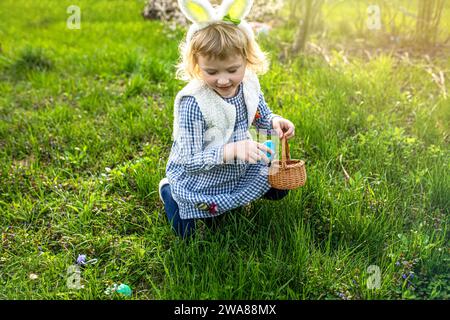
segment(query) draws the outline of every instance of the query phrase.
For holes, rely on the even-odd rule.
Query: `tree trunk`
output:
[[[416,39],[419,44],[424,45],[433,45],[436,43],[439,31],[439,26],[441,18],[445,0],[419,0],[418,5],[418,12],[416,24]]]
[[[304,51],[306,44],[307,38],[308,38],[311,25],[312,17],[313,0],[306,0],[305,6],[305,13],[304,11],[305,16],[302,24],[299,25],[298,28],[297,34],[293,48],[294,55],[302,51]]]

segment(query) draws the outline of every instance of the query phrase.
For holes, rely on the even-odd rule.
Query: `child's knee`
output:
[[[194,219],[182,219],[179,215],[179,210],[177,209],[172,215],[168,215],[169,224],[171,225],[173,231],[174,231],[176,235],[184,239],[189,237],[193,235],[195,231],[195,223]]]
[[[178,236],[184,239],[185,239],[189,238],[193,236],[195,232],[195,227],[196,225],[194,219],[188,219],[186,220],[181,220],[177,227],[175,231]]]

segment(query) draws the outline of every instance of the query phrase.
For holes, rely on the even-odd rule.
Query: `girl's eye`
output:
[[[238,70],[230,70],[229,73],[234,73]]]
[[[217,72],[212,72],[208,71],[206,72],[210,75],[215,75],[216,73]]]

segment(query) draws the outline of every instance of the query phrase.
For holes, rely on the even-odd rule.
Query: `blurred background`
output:
[[[383,50],[408,50],[422,52],[436,53],[436,51],[448,49],[450,38],[450,17],[448,1],[443,0],[381,1],[347,0],[256,0],[248,20],[254,21],[264,24],[257,26],[259,31],[266,32],[273,27],[285,27],[292,31],[286,35],[285,40],[293,45],[293,52],[305,51],[308,41],[329,46],[341,45],[343,49],[350,51],[372,48],[377,48]],[[186,24],[186,20],[178,10],[176,0],[149,0],[145,8],[144,16],[149,19],[158,19],[166,21],[175,21],[181,24]],[[221,1],[211,0],[213,4],[218,5]]]

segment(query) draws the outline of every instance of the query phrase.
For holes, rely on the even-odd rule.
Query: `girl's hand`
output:
[[[295,128],[294,124],[290,121],[281,117],[274,117],[272,121],[272,125],[274,130],[276,130],[277,134],[278,134],[280,139],[285,135],[287,139],[288,139],[292,138],[295,134]]]
[[[263,160],[267,165],[270,161],[266,154],[268,152],[273,155],[273,151],[265,145],[251,140],[243,140],[234,143],[230,143],[224,146],[223,154],[223,158],[225,163],[233,163],[237,159],[253,164],[255,164],[259,161]]]

